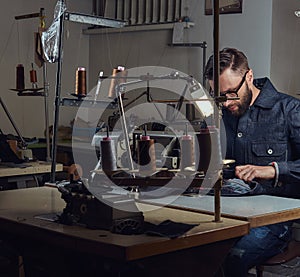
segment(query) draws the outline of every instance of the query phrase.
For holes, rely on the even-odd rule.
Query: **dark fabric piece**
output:
[[[10,162],[18,164],[24,162],[24,160],[18,158],[18,157],[13,151],[7,141],[7,137],[4,135],[0,135],[0,161],[3,162]]]
[[[240,179],[234,178],[235,179],[224,180],[221,190],[221,196],[242,196],[257,195],[264,194],[267,192],[266,191],[263,186],[259,183],[255,181],[247,182],[247,183]],[[214,189],[211,189],[208,194],[210,195],[214,195]]]
[[[171,239],[176,238],[182,235],[194,227],[198,225],[196,224],[190,224],[180,223],[169,220],[166,220],[157,225],[147,222],[144,223],[144,226],[145,234],[149,235],[166,237],[173,238]]]

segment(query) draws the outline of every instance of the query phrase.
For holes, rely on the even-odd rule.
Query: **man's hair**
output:
[[[220,60],[220,76],[226,69],[230,68],[233,72],[237,72],[242,75],[248,70],[249,70],[249,67],[247,58],[244,53],[234,48],[224,48],[219,52]],[[209,58],[205,68],[204,74],[206,79],[209,80],[213,80],[213,60],[214,58],[212,54]]]

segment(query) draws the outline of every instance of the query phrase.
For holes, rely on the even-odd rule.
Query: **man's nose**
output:
[[[227,99],[224,103],[223,101],[223,106],[226,107],[228,107],[232,101],[233,100],[229,100]]]

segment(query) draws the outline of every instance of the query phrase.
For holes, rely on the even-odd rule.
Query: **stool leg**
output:
[[[263,265],[259,265],[257,266],[256,267],[256,276],[259,277],[263,277],[264,266]]]

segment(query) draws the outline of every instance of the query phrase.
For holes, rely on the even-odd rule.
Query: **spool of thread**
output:
[[[112,76],[109,89],[108,96],[110,98],[115,98],[116,96],[116,92],[115,90],[116,86],[122,83],[124,83],[126,82],[126,78],[128,73],[126,69],[125,71],[125,67],[121,66],[117,66],[119,67],[113,69]]]
[[[194,104],[190,103],[187,103],[186,106],[186,119],[190,121],[194,121],[195,119],[195,108]]]
[[[198,165],[198,171],[204,171],[205,174],[210,168],[210,172],[221,169],[222,163],[222,157],[220,141],[220,137],[219,130],[213,126],[209,126],[211,127],[201,129],[200,133],[196,135],[197,137],[199,147],[199,151],[196,152],[200,154],[197,158],[199,162]]]
[[[18,64],[16,68],[16,89],[19,90],[23,90],[25,89],[25,85],[24,70],[24,66],[22,64]]]
[[[156,162],[155,151],[154,140],[149,138],[151,137],[146,135],[145,136],[141,136],[140,140],[138,142],[138,163],[140,167],[139,169],[140,173],[147,175],[150,175],[156,171]]]
[[[37,77],[36,70],[30,70],[30,79],[31,83],[37,83]]]
[[[190,135],[186,135],[181,138],[181,161],[180,159],[181,170],[183,170],[187,167],[192,167],[194,163],[194,156],[193,141],[192,137]]]
[[[33,65],[32,63],[32,70],[30,70],[30,82],[32,83],[32,87],[35,88],[37,87],[37,74],[35,69],[34,71]]]
[[[113,172],[117,170],[117,164],[115,147],[114,142],[110,137],[105,137],[107,138],[103,138],[103,139],[100,143],[101,159],[102,169],[107,175],[111,175],[112,173]]]
[[[86,96],[86,69],[83,67],[78,67],[78,69],[76,71],[76,78],[75,91],[75,95],[79,96]]]
[[[198,164],[197,169],[198,171],[206,173],[208,169],[210,163],[212,151],[212,145],[211,136],[210,132],[208,128],[204,128],[206,129],[201,129],[199,133],[196,136],[198,143],[198,147],[196,147],[195,146],[197,155],[196,154]]]
[[[209,126],[212,147],[211,152],[211,164],[210,169],[213,171],[222,169],[223,165],[222,153],[221,148],[220,133],[219,129],[214,126]]]

